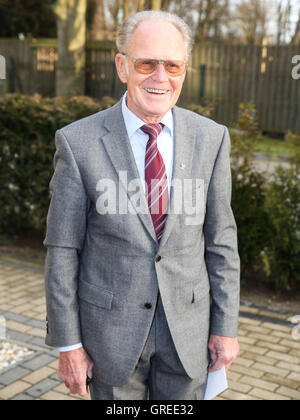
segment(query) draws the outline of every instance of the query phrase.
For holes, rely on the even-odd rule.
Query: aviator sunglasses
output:
[[[185,61],[175,60],[160,60],[144,58],[134,59],[130,57],[126,54],[122,52],[122,55],[126,56],[134,63],[134,67],[137,72],[141,74],[151,74],[156,71],[159,64],[163,64],[166,72],[170,76],[180,76],[184,74],[188,65]]]

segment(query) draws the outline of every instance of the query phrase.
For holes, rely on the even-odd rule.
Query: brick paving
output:
[[[11,367],[0,371],[0,400],[83,400],[89,398],[82,398],[71,395],[56,375],[58,363],[58,353],[56,349],[51,349],[44,344],[45,328],[45,304],[43,274],[43,267],[30,263],[2,256],[0,260],[0,318],[5,319],[6,325],[6,341],[23,346],[35,352]],[[229,388],[216,400],[300,400],[300,339],[293,338],[292,333],[295,326],[291,322],[292,314],[272,308],[259,307],[245,302],[240,307],[240,328],[239,332],[240,354],[232,366],[228,374]]]

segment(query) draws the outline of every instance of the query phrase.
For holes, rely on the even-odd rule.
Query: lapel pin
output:
[[[180,169],[184,170],[186,167],[187,166],[183,163],[180,164]]]

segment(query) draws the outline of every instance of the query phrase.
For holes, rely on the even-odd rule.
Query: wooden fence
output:
[[[195,46],[181,97],[180,104],[198,104],[204,100],[211,101],[214,105],[213,118],[219,122],[230,126],[238,119],[239,105],[243,102],[251,102],[256,105],[261,130],[271,132],[283,133],[289,130],[300,134],[300,80],[292,79],[292,57],[300,54],[300,46],[261,46],[218,44],[210,44]],[[0,39],[0,54],[5,56],[7,64],[7,79],[5,88],[7,92],[20,92],[26,94],[40,93],[45,96],[55,96],[55,68],[57,57],[55,43],[51,42],[46,43]],[[86,79],[86,94],[99,99],[104,96],[120,97],[124,91],[124,87],[120,82],[114,68],[115,49],[100,45],[87,46]]]

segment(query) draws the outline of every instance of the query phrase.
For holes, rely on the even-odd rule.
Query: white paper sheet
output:
[[[228,389],[228,385],[226,371],[225,367],[223,367],[223,368],[215,372],[209,373],[207,377],[206,387],[204,399],[206,401],[211,400],[223,392],[227,389]]]

